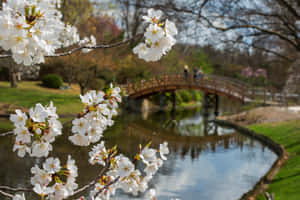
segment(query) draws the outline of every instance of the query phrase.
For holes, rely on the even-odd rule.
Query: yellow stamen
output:
[[[16,28],[20,30],[21,28],[22,30],[22,24],[16,24]]]
[[[23,41],[23,37],[19,36],[17,36],[16,39],[17,42],[19,42]]]

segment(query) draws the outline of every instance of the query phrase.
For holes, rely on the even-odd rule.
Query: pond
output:
[[[138,151],[138,144],[146,144],[151,141],[154,148],[164,141],[168,141],[170,150],[170,153],[167,160],[155,176],[150,184],[150,188],[156,188],[158,195],[158,200],[165,200],[173,198],[179,198],[183,200],[192,200],[196,199],[211,200],[234,200],[238,199],[245,193],[251,189],[255,184],[270,168],[277,158],[276,154],[263,145],[259,142],[240,134],[233,129],[225,128],[217,125],[204,118],[200,110],[194,110],[190,111],[184,110],[183,111],[159,113],[152,114],[145,119],[138,114],[134,114],[124,113],[116,119],[115,125],[106,131],[104,139],[107,146],[111,147],[117,143],[120,152],[130,157],[134,156],[134,153]],[[24,159],[19,158],[12,152],[13,142],[13,138],[9,136],[0,139],[0,161],[1,165],[0,174],[0,185],[7,185],[15,187],[31,187],[30,182],[31,173],[30,169],[33,165],[43,162],[43,159],[35,159],[27,157]],[[88,153],[90,149],[85,147],[81,148],[76,148],[62,136],[56,140],[51,156],[60,157],[64,164],[69,153],[74,157],[79,168],[79,176],[76,181],[81,186],[91,181],[100,168],[88,164]],[[143,199],[143,195],[135,197],[119,192],[115,198],[119,200],[132,199]],[[32,195],[30,199],[34,197],[39,197]]]

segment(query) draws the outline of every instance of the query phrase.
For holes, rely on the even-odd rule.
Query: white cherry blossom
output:
[[[148,163],[156,160],[156,152],[158,152],[154,149],[150,149],[152,148],[145,147],[142,151],[140,156],[144,163],[148,164]]]
[[[147,165],[144,171],[148,174],[146,175],[151,175],[155,174],[159,167],[155,162],[152,163]]]
[[[42,1],[30,0],[12,0],[2,4],[2,10],[0,10],[0,26],[1,30],[0,39],[0,46],[7,51],[10,50],[12,54],[12,57],[16,63],[27,65],[39,64],[45,61],[44,57],[48,55],[53,55],[58,48],[70,46],[80,41],[76,27],[69,25],[67,25],[61,21],[62,14],[57,9],[60,5],[60,1],[52,1],[46,0]]]
[[[12,121],[15,125],[16,126],[25,126],[27,118],[27,115],[20,110],[18,108],[15,112],[17,113],[15,114],[10,115],[10,121]]]
[[[18,151],[17,154],[19,157],[24,157],[26,153],[30,151],[30,149],[27,145],[23,144],[20,144],[16,143],[15,145],[14,143],[13,152]]]
[[[84,135],[78,134],[76,134],[72,136],[69,136],[69,140],[74,144],[80,146],[88,146],[90,144],[89,137]]]
[[[172,46],[176,43],[176,39],[174,37],[178,32],[175,24],[167,19],[163,24],[160,20],[162,13],[161,11],[155,11],[151,9],[148,12],[148,16],[144,16],[143,19],[150,24],[146,29],[146,31],[144,34],[145,38],[145,42],[137,45],[133,50],[136,55],[137,53],[139,58],[143,59],[148,62],[154,61],[158,61],[164,55],[171,50]]]
[[[163,14],[162,11],[158,10],[155,10],[151,8],[152,9],[148,9],[147,14],[148,14],[147,16],[143,16],[143,18],[146,22],[153,23],[157,23],[160,19]]]
[[[164,37],[164,30],[156,24],[150,24],[148,28],[146,30],[145,34],[144,34],[147,39],[150,40],[151,43],[154,43],[159,40],[163,37]]]
[[[54,173],[58,172],[61,168],[59,159],[57,158],[53,159],[55,158],[51,157],[47,159],[43,165],[44,170],[45,170],[49,173]]]
[[[134,165],[132,163],[127,157],[121,156],[117,159],[118,167],[117,171],[118,170],[117,174],[121,177],[129,176],[134,169]]]
[[[18,194],[14,195],[12,199],[13,200],[26,200],[23,192],[22,195]]]
[[[160,144],[160,150],[159,150],[161,158],[164,160],[168,159],[164,156],[168,154],[169,154],[168,143],[166,142],[162,143],[164,144]]]
[[[36,164],[35,166],[31,168],[31,173],[35,175],[31,178],[31,184],[34,185],[38,184],[41,185],[47,185],[52,181],[52,177],[51,174],[44,170],[39,168]]]
[[[148,200],[156,200],[156,199],[155,195],[156,197],[156,193],[155,189],[151,189],[146,193],[145,198]]]
[[[83,134],[87,133],[88,129],[88,120],[84,119],[86,118],[81,118],[79,119],[77,118],[73,120],[72,123],[73,124],[72,128],[72,132],[75,133]]]
[[[31,179],[31,183],[34,187],[34,192],[35,192],[43,197],[47,196],[46,199],[55,200],[60,200],[68,198],[70,195],[74,194],[74,190],[78,188],[78,186],[75,181],[77,176],[77,167],[74,161],[69,154],[68,158],[67,163],[63,168],[60,166],[60,162],[58,158],[48,158],[43,164],[43,169],[41,169],[36,165],[31,168],[31,172],[34,176]]]
[[[43,197],[49,194],[49,193],[53,193],[54,191],[54,189],[49,187],[43,186],[39,185],[41,184],[36,184],[33,189],[35,193],[36,193]]]
[[[20,142],[24,144],[26,143],[30,143],[31,141],[31,135],[33,134],[30,134],[27,128],[23,126],[24,127],[17,127],[14,131],[14,132],[17,136],[16,138],[16,142]]]
[[[29,113],[31,119],[35,122],[45,122],[45,118],[49,117],[48,116],[47,112],[44,107],[40,104],[38,103],[34,109],[32,108],[30,108]]]
[[[176,27],[175,23],[167,19],[165,23],[166,34],[168,34],[172,36],[174,36],[178,34],[178,31]]]
[[[49,153],[49,151],[52,151],[52,145],[50,143],[46,142],[38,141],[34,141],[32,145],[32,149],[31,156],[36,157],[47,157]]]
[[[97,163],[101,165],[105,166],[105,160],[108,156],[107,151],[106,149],[103,141],[100,141],[102,142],[97,145],[93,146],[92,151],[89,152],[90,159],[89,160],[90,164],[95,165],[93,164]]]

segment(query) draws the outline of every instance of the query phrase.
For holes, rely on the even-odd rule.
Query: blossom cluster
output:
[[[89,162],[92,164],[99,164],[103,166],[109,166],[109,170],[107,171],[106,175],[101,177],[96,185],[94,189],[91,193],[92,198],[99,200],[105,200],[110,198],[110,196],[114,195],[117,189],[121,189],[126,192],[137,196],[139,192],[145,192],[148,187],[148,183],[152,178],[153,176],[162,165],[164,160],[166,160],[165,155],[169,153],[168,145],[166,142],[160,145],[160,149],[158,150],[149,147],[150,143],[135,156],[135,160],[138,161],[139,160],[146,165],[144,168],[143,173],[138,169],[136,169],[135,164],[127,157],[121,154],[117,155],[115,149],[106,149],[103,141],[101,143],[93,147],[92,151],[89,154],[90,157]],[[151,189],[146,196],[149,199],[153,199],[155,192]],[[160,155],[160,159],[157,156],[158,151]]]
[[[66,24],[62,20],[62,13],[56,8],[60,7],[61,1],[45,0],[11,0],[2,4],[2,10],[0,10],[0,47],[6,51],[10,51],[15,62],[19,64],[23,64],[27,66],[46,62],[44,56],[50,56],[54,55],[56,50],[64,47],[68,47],[75,44],[82,46],[92,47],[96,46],[96,40],[94,36],[81,40],[76,27]],[[174,37],[177,33],[177,29],[174,23],[168,20],[161,22],[162,12],[149,9],[147,16],[142,17],[149,25],[144,34],[145,38],[145,42],[138,45],[133,50],[139,57],[148,61],[156,61],[169,51],[176,42]],[[91,52],[91,48],[84,48],[81,50],[85,53]]]
[[[46,0],[41,1],[39,0],[10,0],[2,4],[2,10],[0,10],[0,47],[7,51],[11,51],[14,61],[19,64],[29,65],[43,63],[45,55],[53,55],[56,49],[74,44],[80,41],[76,28],[66,24],[61,20],[62,16],[61,12],[56,8],[60,5],[60,1]]]
[[[121,102],[120,89],[119,87],[115,87],[111,86],[106,92],[101,91],[97,93],[94,89],[83,96],[80,96],[82,102],[84,105],[83,115],[82,113],[79,118],[74,119],[72,122],[73,126],[72,127],[72,131],[75,135],[69,136],[69,139],[73,144],[81,146],[87,146],[91,143],[95,143],[99,141],[102,136],[103,132],[108,126],[112,126],[114,122],[111,118],[117,114],[118,103]]]
[[[261,68],[260,68],[256,70],[254,74],[255,77],[262,77],[267,78],[267,73],[265,69]]]
[[[86,37],[83,38],[79,43],[80,46],[91,47],[96,46],[96,38],[92,35],[91,34],[90,38]],[[92,51],[92,49],[84,48],[81,51],[84,53],[90,53],[88,52]]]
[[[78,170],[74,160],[73,160],[69,154],[66,165],[62,167],[58,158],[49,157],[43,164],[43,169],[40,168],[36,165],[31,168],[31,172],[34,176],[31,179],[31,183],[34,187],[33,189],[35,193],[39,194],[42,198],[42,199],[46,196],[48,196],[50,200],[61,200],[73,195],[74,191],[79,186],[75,182],[78,175]]]
[[[241,75],[248,78],[251,77],[262,77],[267,78],[267,74],[266,70],[262,68],[258,68],[256,71],[252,68],[250,67],[246,67],[248,68],[244,68],[241,73]]]
[[[161,10],[156,11],[153,9],[148,9],[148,16],[143,16],[143,19],[150,25],[146,28],[146,32],[144,34],[145,42],[137,45],[133,50],[134,54],[138,54],[139,58],[146,60],[147,62],[152,61],[157,61],[164,55],[169,51],[176,42],[176,40],[174,37],[178,32],[175,24],[167,19],[165,22],[161,22],[162,12]]]
[[[55,137],[62,134],[62,127],[61,123],[57,120],[58,116],[56,113],[56,108],[54,107],[52,101],[48,107],[44,107],[38,103],[34,108],[30,108],[28,115],[20,110],[16,109],[16,114],[11,114],[10,119],[14,124],[15,128],[14,133],[16,136],[13,151],[18,151],[17,155],[20,157],[24,157],[26,153],[33,157],[47,157],[49,153],[52,149],[51,143],[55,141]]]
[[[241,73],[241,75],[248,78],[248,77],[252,77],[253,75],[253,69],[250,67],[246,67],[248,68],[244,68]]]

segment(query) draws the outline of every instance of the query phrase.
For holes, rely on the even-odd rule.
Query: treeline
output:
[[[194,67],[202,67],[204,73],[212,73],[240,79],[261,86],[266,84],[271,85],[280,89],[284,84],[289,63],[282,60],[279,62],[268,54],[261,51],[251,50],[245,48],[241,49],[233,45],[224,46],[220,50],[211,45],[204,46],[185,44],[177,44],[163,59],[158,62],[147,63],[140,59],[132,53],[132,48],[140,41],[134,41],[119,48],[111,49],[98,49],[86,54],[78,52],[66,57],[52,58],[47,60],[46,63],[40,66],[40,73],[38,79],[40,79],[47,74],[57,74],[61,76],[66,83],[78,83],[83,93],[90,89],[101,89],[111,82],[115,82],[123,84],[130,80],[138,80],[150,78],[154,75],[160,73],[183,73],[184,65],[188,65],[191,72]],[[110,44],[122,40],[129,35],[117,25],[114,19],[108,16],[95,14],[95,6],[88,0],[72,0],[63,2],[62,10],[65,21],[76,25],[80,33],[81,37],[92,35],[96,37],[97,43]],[[267,74],[267,79],[254,80],[241,76],[241,71],[248,67],[255,69],[261,68],[266,70]],[[0,80],[7,80],[9,76],[6,62],[1,62],[0,67]],[[16,72],[19,66],[14,66]]]

